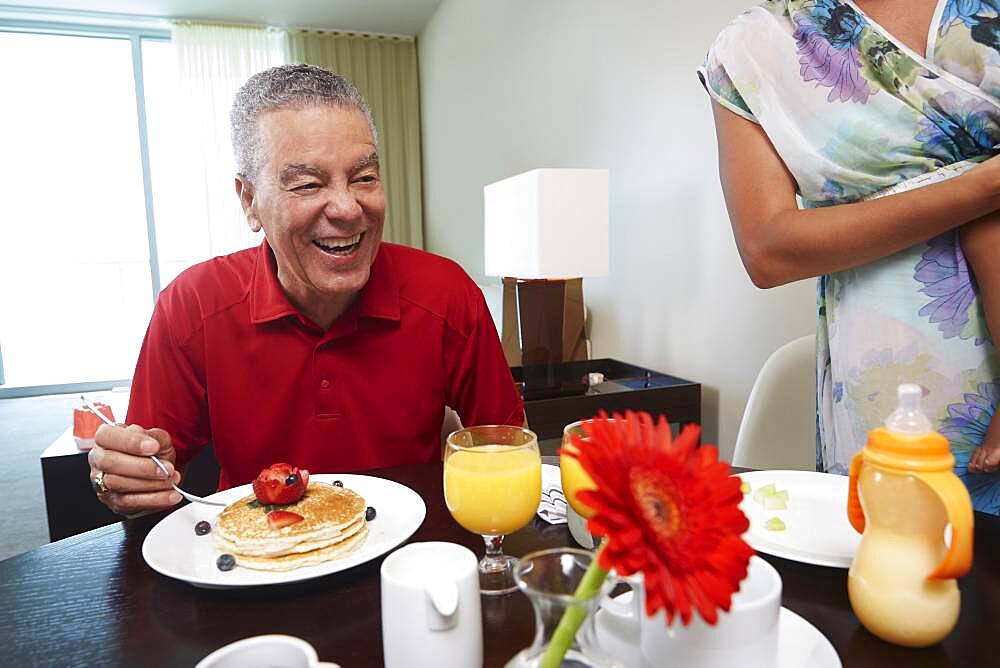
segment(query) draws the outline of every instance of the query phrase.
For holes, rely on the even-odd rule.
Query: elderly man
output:
[[[385,206],[374,127],[365,101],[349,80],[307,64],[276,67],[251,77],[236,95],[231,114],[233,144],[237,162],[236,189],[250,228],[264,231],[266,240],[258,247],[207,261],[187,270],[162,292],[154,311],[133,378],[127,427],[102,427],[89,456],[92,478],[103,502],[118,513],[167,508],[181,499],[170,487],[199,448],[211,441],[221,468],[220,489],[249,482],[270,463],[284,461],[317,472],[349,471],[431,461],[440,456],[440,437],[445,405],[455,408],[465,424],[523,424],[523,408],[481,292],[461,268],[445,258],[381,241]],[[145,455],[157,455],[171,472],[169,478]]]

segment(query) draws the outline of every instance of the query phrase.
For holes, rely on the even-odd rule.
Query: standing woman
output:
[[[718,138],[720,175],[739,252],[752,281],[761,288],[817,276],[817,469],[846,474],[852,456],[863,447],[868,433],[894,410],[898,383],[915,381],[925,388],[924,410],[952,445],[957,472],[968,486],[976,509],[1000,515],[1000,473],[985,462],[983,443],[998,445],[1000,422],[990,429],[1000,394],[1000,363],[989,334],[978,288],[961,247],[960,230],[995,225],[1000,211],[1000,159],[992,159],[1000,140],[1000,0],[770,0],[743,13],[722,30],[699,73],[712,98]]]

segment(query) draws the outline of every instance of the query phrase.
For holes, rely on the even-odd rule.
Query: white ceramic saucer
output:
[[[779,616],[778,658],[774,668],[841,668],[842,664],[836,651],[827,638],[810,623],[792,611],[782,607]],[[609,655],[622,663],[625,668],[653,668],[641,657],[637,629],[626,629],[619,620],[600,609],[595,617],[598,639],[602,648]],[[631,598],[631,592],[626,592],[615,599],[627,604]]]

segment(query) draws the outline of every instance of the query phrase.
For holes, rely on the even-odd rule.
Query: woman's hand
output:
[[[969,471],[975,473],[989,473],[997,471],[1000,466],[1000,422],[995,415],[988,428],[981,446],[974,451],[968,466]]]
[[[1000,245],[1000,212],[994,212],[960,228],[960,243],[969,268],[978,284],[980,296],[988,327],[996,350],[1000,335],[1000,253],[996,253]],[[1000,461],[1000,421],[995,413],[987,429],[981,446],[974,451],[968,466],[968,471],[980,473],[997,471]],[[985,170],[989,169],[1000,175],[1000,162],[996,157],[978,167],[986,174],[991,174]]]
[[[984,444],[975,450],[968,466],[968,470],[973,473],[991,473],[996,471],[1000,465],[1000,440],[991,444]]]

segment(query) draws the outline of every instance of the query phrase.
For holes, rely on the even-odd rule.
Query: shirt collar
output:
[[[251,281],[249,298],[251,323],[258,324],[273,321],[291,315],[303,317],[299,310],[290,302],[278,279],[275,259],[266,238],[260,245]],[[384,244],[380,244],[368,281],[362,290],[358,300],[344,315],[353,312],[360,316],[399,321],[400,317],[399,288],[392,259]]]
[[[370,271],[370,275],[367,283],[363,289],[357,304],[359,315],[367,317],[398,321],[400,317],[399,286],[395,268],[388,248],[385,243],[381,243]]]

